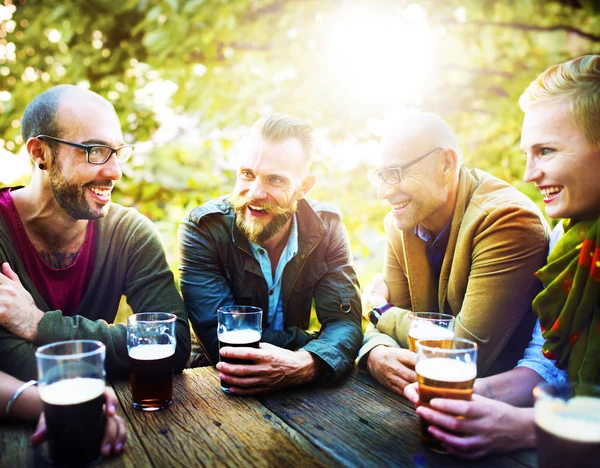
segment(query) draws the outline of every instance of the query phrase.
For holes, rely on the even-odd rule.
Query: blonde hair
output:
[[[532,106],[540,103],[563,102],[568,104],[570,113],[579,127],[583,130],[589,142],[600,148],[600,55],[587,55],[550,67],[539,75],[528,87],[520,97],[519,104],[522,110],[526,111]]]
[[[252,131],[257,132],[265,139],[275,142],[284,140],[288,138],[295,138],[299,140],[306,153],[306,159],[308,166],[312,162],[314,147],[314,140],[312,128],[308,122],[286,114],[274,114],[269,116],[260,118],[252,127]]]

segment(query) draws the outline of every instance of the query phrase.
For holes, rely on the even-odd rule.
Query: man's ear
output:
[[[458,170],[459,166],[459,157],[455,150],[451,148],[445,148],[443,151],[443,168],[444,182],[447,183],[455,176]]]
[[[303,178],[301,189],[299,196],[299,200],[305,197],[310,191],[313,187],[316,181],[316,176],[312,174],[310,174]]]
[[[49,153],[49,149],[40,139],[35,137],[32,137],[27,140],[26,147],[30,158],[36,167],[43,167],[47,168],[49,163],[47,156]]]

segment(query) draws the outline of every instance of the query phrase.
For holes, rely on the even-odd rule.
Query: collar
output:
[[[438,236],[434,240],[432,233],[425,228],[421,225],[417,225],[414,229],[414,234],[422,240],[428,244],[440,244],[446,245],[448,241],[450,233],[450,229],[452,222],[452,217],[444,227]]]

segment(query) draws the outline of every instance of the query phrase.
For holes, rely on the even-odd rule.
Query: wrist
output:
[[[304,350],[300,350],[296,352],[298,359],[300,382],[298,383],[307,383],[311,382],[315,380],[319,374],[320,363],[320,359],[311,353]]]
[[[534,412],[534,408],[516,408],[520,429],[521,437],[519,437],[521,444],[519,448],[524,449],[536,447],[536,434]]]
[[[367,363],[367,367],[369,372],[377,362],[384,356],[387,351],[388,346],[382,345],[378,345],[371,350],[368,355]]]

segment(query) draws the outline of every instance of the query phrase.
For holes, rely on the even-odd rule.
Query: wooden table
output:
[[[517,467],[536,467],[535,451],[523,451],[507,455],[486,458],[478,463],[464,462],[452,457],[430,453],[420,445],[418,418],[408,401],[382,388],[367,376],[355,373],[334,387],[309,386],[255,398],[229,396],[220,391],[218,375],[214,368],[186,369],[184,374],[175,378],[174,403],[169,409],[151,414],[132,409],[128,381],[114,382],[113,386],[117,394],[127,421],[129,433],[125,454],[101,461],[100,466],[163,467],[223,466],[322,467],[328,466],[371,467],[395,466],[404,467],[448,466]],[[43,449],[31,447],[27,442],[34,426],[25,424],[3,423],[0,427],[0,466],[45,466]]]

